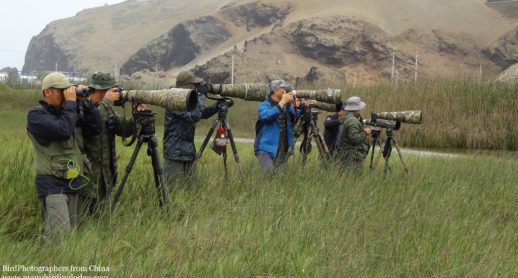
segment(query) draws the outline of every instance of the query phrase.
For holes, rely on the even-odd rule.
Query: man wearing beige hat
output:
[[[76,99],[75,86],[71,84],[66,76],[56,71],[47,75],[42,82],[43,100],[39,101],[39,105],[28,112],[27,125],[28,135],[35,149],[36,188],[43,207],[44,217],[44,235],[46,239],[54,238],[71,230],[77,223],[79,202],[77,191],[88,184],[89,180],[87,176],[90,168],[89,162],[83,152],[83,135],[92,136],[101,133],[100,115],[96,109],[91,109],[93,105],[84,106],[81,120]]]
[[[368,137],[371,133],[371,127],[363,127],[361,120],[360,111],[365,108],[366,104],[357,96],[354,96],[347,99],[343,108],[346,112],[342,125],[340,127],[337,152],[339,164],[346,169],[349,169],[361,171],[362,164],[369,151],[369,142]]]

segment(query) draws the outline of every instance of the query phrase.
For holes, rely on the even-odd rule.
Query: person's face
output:
[[[337,114],[339,118],[343,118],[345,116],[346,112],[346,110],[342,109],[341,110],[337,112]]]
[[[64,89],[53,88],[49,88],[44,91],[45,99],[45,100],[48,104],[53,106],[57,108],[61,108],[64,104]]]
[[[90,98],[90,99],[96,106],[100,105],[101,102],[107,90],[101,90],[95,89],[93,93],[91,93]]]
[[[286,93],[286,89],[281,87],[276,88],[273,92],[272,95],[275,100],[280,100],[285,93]]]

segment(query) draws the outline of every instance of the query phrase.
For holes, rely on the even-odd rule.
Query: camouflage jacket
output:
[[[92,165],[92,172],[90,176],[92,186],[89,186],[82,194],[93,198],[97,198],[98,190],[98,186],[102,181],[106,185],[107,193],[110,194],[111,190],[115,185],[114,174],[110,160],[112,156],[115,158],[115,145],[111,146],[110,139],[115,143],[114,137],[113,133],[119,136],[131,136],[133,130],[132,119],[125,119],[113,110],[113,101],[104,98],[98,108],[101,114],[102,128],[101,134],[85,139],[85,152]],[[109,127],[110,117],[113,124],[111,129],[110,126]],[[109,131],[113,128],[113,132]]]
[[[357,114],[353,112],[347,112],[344,119],[339,131],[339,139],[337,153],[339,159],[345,162],[351,161],[354,162],[361,162],[367,156],[369,149],[369,141],[367,135],[365,134],[363,125],[359,119]]]

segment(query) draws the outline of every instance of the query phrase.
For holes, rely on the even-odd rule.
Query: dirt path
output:
[[[421,156],[429,157],[431,156],[442,157],[453,158],[457,157],[461,157],[464,155],[460,154],[438,152],[430,151],[418,150],[403,148],[401,150],[403,154],[407,154]],[[248,143],[253,144],[254,140],[255,139],[247,138],[234,138],[235,142],[238,143]],[[393,150],[393,155],[397,155],[395,148]],[[200,137],[195,138],[200,141],[204,139]],[[300,141],[296,143],[300,144]]]

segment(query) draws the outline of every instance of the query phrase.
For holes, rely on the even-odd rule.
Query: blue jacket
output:
[[[268,96],[264,101],[259,104],[258,109],[258,120],[256,123],[256,136],[254,144],[254,152],[266,152],[274,158],[276,157],[279,145],[280,133],[280,125],[278,121],[279,116],[284,112],[279,105]],[[295,112],[292,105],[286,105],[285,107],[288,111],[290,116],[286,123],[288,148],[291,146],[293,139],[291,121],[295,116]]]

